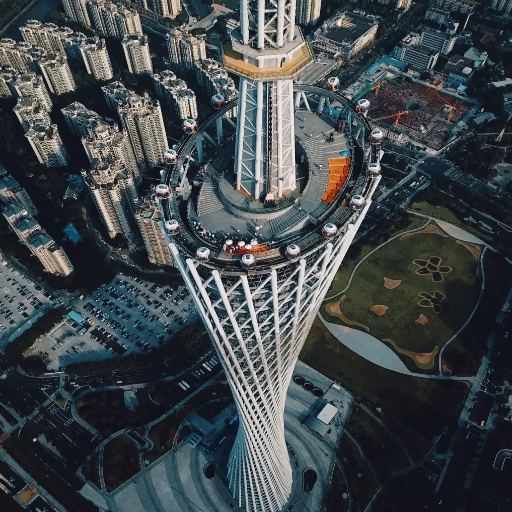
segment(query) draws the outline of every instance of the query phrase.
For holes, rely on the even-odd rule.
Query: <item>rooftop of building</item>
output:
[[[363,14],[356,12],[345,11],[334,16],[314,33],[340,43],[350,44],[355,42],[362,36],[378,24],[378,20],[374,16]]]
[[[409,45],[407,46],[408,50],[422,54],[428,56],[432,56],[439,53],[438,51],[432,49],[422,45]]]
[[[24,207],[18,203],[13,202],[6,205],[2,207],[2,211],[5,217],[13,217],[24,213],[28,215],[28,213]]]

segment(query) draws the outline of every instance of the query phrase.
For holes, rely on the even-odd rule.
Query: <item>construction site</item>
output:
[[[459,99],[445,94],[432,87],[428,87],[402,76],[396,78],[380,81],[365,95],[371,103],[369,113],[372,123],[382,128],[389,139],[404,141],[412,140],[436,150],[440,149],[445,141],[449,138],[451,129],[467,112],[471,105]]]

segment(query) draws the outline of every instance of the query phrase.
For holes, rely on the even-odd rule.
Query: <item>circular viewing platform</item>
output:
[[[166,220],[178,221],[179,227],[168,236],[184,253],[208,266],[212,263],[233,272],[242,272],[242,257],[248,254],[253,256],[250,271],[255,272],[271,265],[285,264],[291,260],[289,246],[297,246],[302,256],[319,248],[327,242],[324,225],[332,223],[340,234],[357,212],[352,197],[363,194],[371,177],[367,170],[370,148],[369,143],[370,127],[367,121],[350,102],[338,94],[316,87],[298,86],[295,91],[306,95],[307,100],[296,109],[294,115],[296,174],[297,187],[278,200],[255,199],[237,190],[234,170],[235,136],[225,138],[222,144],[210,147],[204,143],[214,139],[207,132],[223,114],[222,109],[199,128],[197,133],[182,140],[176,149],[179,156],[177,162],[169,165],[163,179],[170,188],[170,196],[162,199],[162,209]],[[205,163],[199,167],[192,161],[196,137],[201,137]],[[185,193],[183,183],[194,182],[192,189]],[[197,255],[200,247],[208,248],[207,257],[204,251]]]

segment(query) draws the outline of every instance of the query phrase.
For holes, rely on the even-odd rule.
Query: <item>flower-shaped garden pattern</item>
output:
[[[438,256],[432,256],[427,260],[421,259],[417,259],[413,260],[413,263],[420,267],[415,270],[416,275],[429,275],[434,282],[438,282],[443,281],[444,278],[443,275],[452,272],[453,268],[449,266],[441,266],[442,258]]]
[[[436,289],[432,295],[426,292],[419,292],[418,294],[421,298],[418,304],[421,307],[425,307],[432,308],[434,312],[438,314],[443,311],[448,311],[451,309],[448,303],[445,301],[446,295],[442,292]]]

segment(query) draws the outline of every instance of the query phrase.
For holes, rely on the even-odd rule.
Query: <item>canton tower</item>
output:
[[[372,130],[366,118],[367,99],[355,106],[332,90],[308,86],[294,86],[294,76],[312,61],[312,53],[295,23],[295,0],[240,0],[241,27],[231,33],[231,42],[224,50],[224,67],[240,76],[240,88],[236,140],[219,138],[208,159],[202,141],[213,141],[204,127],[185,120],[186,136],[166,154],[167,164],[155,192],[163,217],[161,226],[174,262],[183,277],[216,350],[233,393],[239,417],[239,428],[228,462],[228,485],[239,506],[250,512],[278,512],[286,505],[292,492],[293,476],[286,442],[284,421],[286,393],[300,352],[327,291],[370,206],[372,196],[380,180],[380,130]],[[196,145],[199,163],[207,164],[191,186],[189,167]],[[223,117],[235,104],[228,103],[217,114],[217,128]]]

